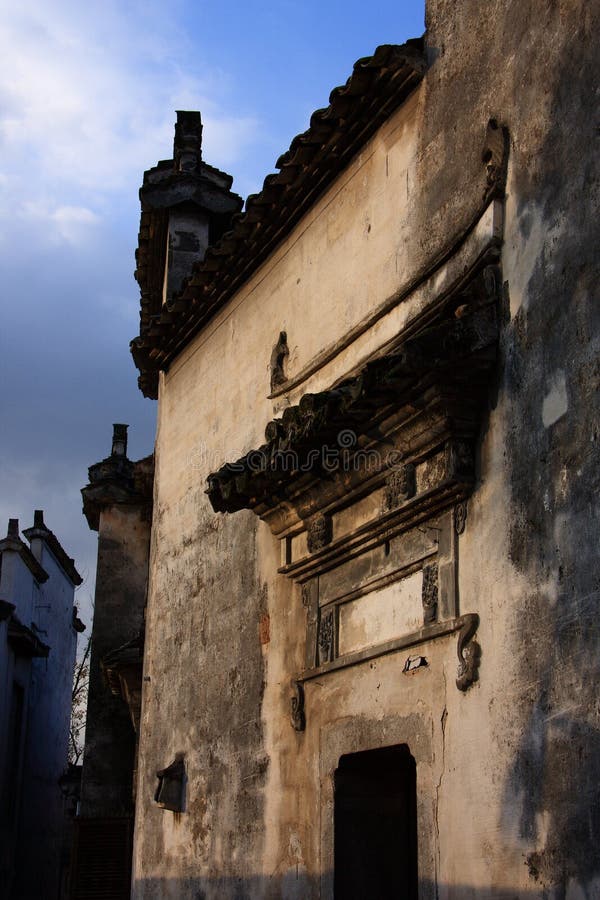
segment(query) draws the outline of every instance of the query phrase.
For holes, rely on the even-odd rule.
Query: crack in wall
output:
[[[445,772],[445,753],[446,725],[448,714],[446,702],[445,701],[440,720],[442,735],[442,758],[440,775],[436,785],[434,816],[436,847],[435,848],[435,892],[436,900],[439,900],[439,876],[441,865],[440,840],[439,819],[439,801],[440,793]],[[444,686],[444,696],[446,699],[447,693],[447,682],[445,670],[443,670]]]

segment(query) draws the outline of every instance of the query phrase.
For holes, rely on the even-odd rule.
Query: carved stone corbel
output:
[[[461,616],[463,623],[459,632],[457,647],[457,653],[459,662],[457,672],[456,687],[464,692],[477,680],[481,649],[478,643],[473,639],[479,624],[479,616],[474,613]]]
[[[384,507],[385,511],[393,510],[403,502],[413,497],[415,493],[415,466],[409,463],[393,469],[387,477],[385,482]]]
[[[472,445],[466,441],[449,441],[446,446],[446,463],[448,476],[454,479],[460,480],[464,478],[470,480],[474,477],[474,451]]]
[[[502,196],[504,192],[506,181],[509,146],[509,136],[508,129],[498,123],[495,119],[491,118],[487,126],[484,145],[482,152],[482,161],[486,167],[487,179],[485,197],[490,198],[496,196]]]
[[[309,553],[314,553],[326,547],[332,541],[332,520],[330,515],[321,513],[315,516],[308,525],[307,532],[307,546]]]
[[[423,612],[423,621],[425,625],[435,622],[437,617],[438,595],[438,568],[437,564],[423,566],[422,598]]]
[[[333,660],[334,656],[335,636],[334,613],[332,609],[321,616],[319,623],[318,636],[318,665],[322,665]]]
[[[304,705],[304,689],[302,684],[293,678],[291,684],[292,689],[291,706],[291,722],[294,729],[299,732],[304,732],[306,724]]]
[[[455,530],[458,535],[462,535],[466,527],[467,511],[467,505],[466,501],[457,504],[454,511],[454,520]]]

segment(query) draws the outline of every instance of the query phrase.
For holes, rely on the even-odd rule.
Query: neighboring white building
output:
[[[74,602],[74,589],[83,582],[74,565],[51,530],[44,523],[42,510],[36,510],[33,527],[24,531],[28,544],[20,537],[18,519],[10,519],[7,536],[0,542],[0,895],[11,900],[40,900],[57,897],[61,880],[61,846],[64,800],[58,781],[67,768],[67,762],[72,683],[78,632],[83,630]]]

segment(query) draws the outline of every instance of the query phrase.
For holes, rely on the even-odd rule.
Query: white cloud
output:
[[[52,215],[52,219],[56,226],[59,235],[68,242],[75,244],[79,242],[89,227],[95,224],[99,221],[99,217],[93,212],[85,207],[71,206],[63,206],[56,209]]]
[[[3,161],[3,201],[0,218],[19,208],[22,213],[42,207],[49,211],[66,240],[72,240],[75,226],[89,223],[115,192],[127,193],[134,205],[143,170],[170,154],[175,108],[202,109],[207,159],[219,166],[233,166],[258,133],[258,122],[253,117],[230,115],[214,98],[222,94],[225,80],[219,72],[204,72],[201,78],[189,73],[191,69],[198,72],[201,61],[194,57],[194,67],[188,66],[187,54],[193,55],[189,41],[174,22],[173,7],[127,4],[96,3],[89,7],[60,0],[48,4],[23,0],[18,9],[5,6],[0,32],[0,154]]]
[[[82,206],[65,205],[54,208],[50,208],[42,203],[30,200],[23,200],[17,210],[17,215],[22,219],[29,220],[29,223],[36,223],[40,226],[40,232],[51,242],[62,241],[74,245],[81,244],[90,237],[90,227],[100,223],[100,216],[90,209]]]
[[[159,4],[149,0],[91,0],[91,5],[72,0],[20,0],[18,4],[3,3],[0,24],[0,246],[4,294],[16,299],[4,311],[0,377],[7,397],[0,465],[0,530],[16,515],[29,525],[35,507],[44,507],[49,523],[82,569],[90,574],[90,588],[95,564],[95,539],[82,518],[79,489],[86,479],[86,467],[105,452],[97,434],[109,434],[111,421],[132,422],[133,459],[151,451],[154,426],[152,405],[139,394],[127,342],[138,330],[139,294],[132,277],[139,207],[137,193],[144,170],[171,154],[175,109],[201,109],[204,125],[206,161],[235,173],[259,132],[257,120],[228,110],[228,81],[224,73],[203,66],[202,53],[178,24],[186,18],[182,0]]]

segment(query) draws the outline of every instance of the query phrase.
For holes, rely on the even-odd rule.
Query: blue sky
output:
[[[244,197],[258,189],[293,136],[306,128],[312,110],[327,105],[330,89],[346,80],[356,59],[371,54],[379,43],[400,43],[423,32],[423,0],[370,3],[348,2],[183,2],[71,2],[67,0],[21,0],[18,5],[0,0],[0,250],[2,313],[0,336],[0,531],[3,535],[9,517],[18,517],[22,528],[32,525],[34,508],[44,508],[46,519],[86,578],[77,599],[87,617],[94,584],[96,540],[81,514],[80,488],[87,482],[87,467],[109,453],[112,422],[130,423],[130,456],[137,459],[153,450],[155,404],[140,395],[127,344],[138,331],[138,290],[133,275],[139,216],[138,190],[144,169],[171,155],[175,109],[201,109],[204,159],[234,175],[234,189]]]

